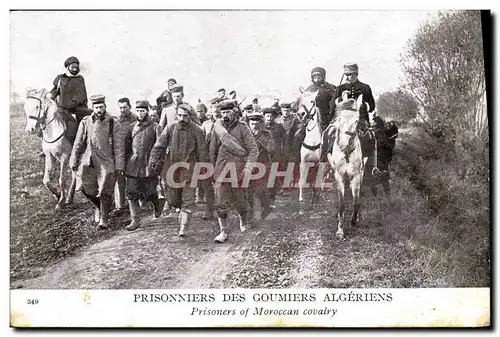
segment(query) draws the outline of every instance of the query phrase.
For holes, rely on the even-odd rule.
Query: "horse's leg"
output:
[[[344,214],[345,202],[344,198],[345,194],[345,185],[343,177],[335,170],[334,174],[337,185],[337,190],[339,203],[337,216],[338,224],[338,228],[336,233],[336,237],[340,239],[344,239],[344,228],[343,224],[344,220]]]
[[[72,171],[71,172],[71,183],[66,200],[66,204],[71,204],[73,203],[76,186],[76,173]]]
[[[360,196],[362,178],[358,176],[354,177],[351,181],[351,188],[353,199],[353,212],[351,222],[351,226],[357,226],[359,221],[360,198]]]
[[[298,181],[299,189],[299,201],[301,204],[304,200],[303,196],[303,192],[304,180],[307,180],[307,177],[303,177],[305,176],[305,165],[302,157],[301,159],[300,166],[299,183]]]
[[[51,178],[53,170],[54,159],[52,155],[49,151],[44,151],[45,155],[45,170],[43,179],[43,183],[49,190],[58,201],[60,197],[60,194],[55,187],[52,186],[51,182]]]
[[[59,183],[60,191],[61,191],[58,203],[57,202],[56,209],[58,210],[62,209],[66,200],[66,180],[69,161],[68,155],[62,154],[59,160],[60,166]]]

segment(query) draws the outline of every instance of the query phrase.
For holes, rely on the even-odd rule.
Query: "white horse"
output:
[[[300,152],[300,164],[299,193],[299,202],[304,202],[303,189],[307,181],[308,171],[308,167],[317,170],[320,158],[321,133],[322,134],[319,111],[319,109],[316,104],[316,98],[318,91],[313,92],[303,91],[298,100],[298,114],[304,114],[304,118],[306,119],[306,131],[304,140],[302,142]],[[314,182],[312,182],[312,187],[313,193],[312,204],[314,205],[317,200],[317,189]]]
[[[360,116],[359,110],[363,102],[363,97],[361,94],[357,100],[352,99],[348,99],[345,93],[341,103],[338,98],[336,101],[336,111],[334,123],[335,130],[335,137],[332,150],[327,156],[328,160],[334,171],[334,175],[337,187],[339,203],[339,207],[337,215],[338,223],[338,228],[336,235],[339,239],[344,239],[344,219],[345,197],[345,189],[350,185],[353,198],[353,213],[351,221],[351,226],[356,226],[359,220],[360,194],[366,162],[368,158],[363,156],[360,139],[357,131],[359,123],[369,123]],[[369,118],[373,117],[368,113]]]
[[[76,177],[69,168],[69,161],[72,149],[72,143],[65,137],[67,130],[67,126],[63,116],[58,112],[58,108],[56,104],[50,97],[49,92],[45,89],[39,90],[29,89],[26,96],[25,108],[27,120],[25,131],[31,134],[35,134],[41,131],[42,135],[42,148],[45,155],[45,170],[43,179],[43,183],[50,191],[58,201],[56,207],[57,210],[62,209],[64,206],[73,202],[76,184]],[[59,185],[59,192],[53,184],[52,177],[56,159],[60,163]],[[69,172],[71,175],[71,184],[67,193],[67,178]]]

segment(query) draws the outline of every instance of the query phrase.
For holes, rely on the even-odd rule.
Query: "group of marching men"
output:
[[[185,88],[174,79],[168,79],[167,88],[158,98],[154,107],[146,100],[135,101],[134,108],[128,98],[118,99],[120,116],[114,118],[108,113],[105,95],[94,95],[89,98],[93,109],[88,110],[85,83],[79,72],[79,60],[74,56],[65,61],[66,72],[55,77],[52,98],[57,102],[59,109],[75,116],[78,125],[69,167],[78,175],[77,187],[95,207],[95,220],[101,229],[107,229],[109,215],[122,213],[129,208],[131,221],[125,228],[132,231],[140,227],[140,207],[150,201],[154,208],[154,217],[159,218],[165,209],[176,215],[179,223],[179,236],[183,236],[190,223],[194,205],[204,199],[205,203],[204,219],[213,219],[215,210],[220,230],[214,241],[223,242],[229,238],[228,215],[234,208],[238,214],[241,232],[245,232],[252,224],[255,201],[260,199],[262,220],[274,209],[274,201],[280,189],[278,184],[270,188],[266,186],[266,176],[254,181],[247,187],[235,186],[230,183],[214,184],[215,179],[223,172],[226,164],[231,163],[235,165],[239,181],[253,170],[246,164],[258,162],[268,166],[277,161],[284,168],[288,162],[299,162],[298,151],[307,121],[299,114],[293,102],[280,104],[277,99],[272,106],[261,108],[257,99],[243,107],[238,102],[234,91],[227,97],[224,89],[218,90],[218,97],[211,100],[208,107],[200,102],[194,108],[183,100]],[[353,99],[363,93],[365,111],[373,111],[375,105],[370,86],[357,81],[358,67],[355,63],[344,65],[344,73],[348,82],[337,87],[325,81],[326,71],[322,68],[314,68],[311,73],[312,85],[305,90],[313,91],[318,90],[317,103],[324,132],[324,139],[331,135],[330,123],[335,109],[334,100],[347,90]],[[190,186],[196,163],[207,162],[213,164],[214,172],[211,178],[201,181],[195,186]],[[166,172],[170,166],[178,162],[188,163],[173,172],[173,181],[187,183],[180,187],[174,187],[167,183]],[[326,153],[330,144],[324,140],[321,153]]]

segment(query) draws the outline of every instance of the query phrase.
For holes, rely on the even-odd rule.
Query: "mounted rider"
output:
[[[65,73],[57,75],[54,80],[52,90],[50,91],[52,99],[56,102],[59,109],[76,116],[77,126],[84,117],[89,115],[93,112],[87,106],[88,101],[85,83],[83,76],[79,74],[80,70],[80,63],[77,57],[71,56],[63,63],[66,69]]]
[[[66,127],[66,137],[72,144],[75,139],[78,127],[83,117],[90,115],[93,111],[87,106],[88,101],[84,78],[79,74],[80,70],[78,58],[71,56],[64,61],[65,73],[57,75],[53,81],[53,87],[50,92],[51,97],[56,103],[59,112],[65,117]],[[44,157],[43,151],[37,156]]]
[[[375,107],[375,102],[370,85],[361,82],[358,78],[359,68],[356,63],[346,63],[343,68],[343,72],[346,77],[346,82],[337,87],[334,98],[334,104],[337,99],[341,100],[345,92],[347,95],[348,99],[356,99],[363,94],[363,104],[359,110],[362,118],[366,121],[377,144],[377,148],[373,150],[374,155],[377,154],[377,166],[382,171],[374,171],[373,174],[382,173],[386,173],[388,168],[387,166],[392,156],[392,149],[388,149],[388,131],[383,120],[378,116],[374,116],[371,126],[368,114],[374,111]],[[334,127],[331,123],[323,133],[321,149],[321,161],[327,161],[327,155],[331,150],[334,142],[329,142],[335,131]],[[362,139],[364,146],[364,152],[368,150],[366,142]],[[374,143],[370,145],[374,148]],[[392,136],[397,137],[397,134]]]
[[[321,67],[314,67],[311,72],[311,77],[312,83],[304,91],[313,92],[318,91],[316,98],[316,103],[320,113],[320,118],[321,130],[324,130],[328,125],[333,117],[334,109],[334,97],[336,90],[336,86],[327,82],[326,79],[326,70]]]

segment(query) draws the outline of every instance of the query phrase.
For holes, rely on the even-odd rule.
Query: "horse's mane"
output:
[[[359,117],[358,109],[356,107],[356,100],[352,99],[348,99],[348,100],[340,102],[336,107],[335,112],[335,116],[332,122],[336,128],[342,127],[345,122],[349,122],[354,119],[358,119]]]
[[[26,96],[27,98],[32,97],[34,97],[40,99],[44,105],[49,105],[54,103],[50,96],[50,92],[45,88],[39,89],[35,89],[29,88],[27,91]]]

